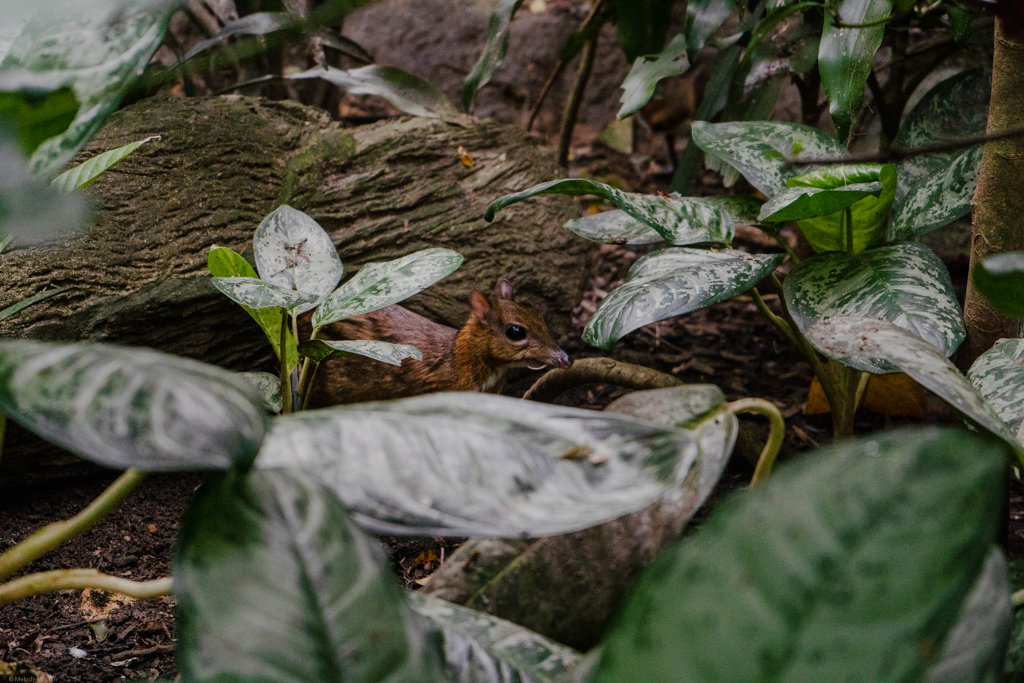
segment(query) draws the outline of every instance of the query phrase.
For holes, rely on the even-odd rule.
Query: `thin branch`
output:
[[[759,457],[751,483],[751,487],[755,487],[761,484],[768,478],[783,441],[785,433],[785,421],[781,413],[775,405],[763,399],[753,398],[746,398],[728,404],[727,409],[733,414],[743,412],[761,414],[769,419],[770,427],[769,436]]]
[[[146,599],[169,594],[172,589],[172,579],[168,578],[139,582],[108,575],[93,569],[73,569],[49,571],[31,574],[0,585],[0,607],[24,599],[39,595],[73,589],[82,589],[93,588],[123,594],[135,599]]]
[[[592,69],[595,60],[597,36],[595,36],[584,45],[580,58],[580,63],[575,83],[569,99],[564,110],[561,126],[557,160],[559,165],[564,168],[568,168],[568,157],[578,113]]]

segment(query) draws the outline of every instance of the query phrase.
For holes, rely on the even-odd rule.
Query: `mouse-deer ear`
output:
[[[470,300],[472,315],[482,322],[488,321],[492,315],[492,308],[490,303],[485,296],[479,291],[474,289],[471,294]]]
[[[513,287],[509,280],[502,278],[496,284],[494,292],[495,297],[499,299],[511,300],[513,296]]]

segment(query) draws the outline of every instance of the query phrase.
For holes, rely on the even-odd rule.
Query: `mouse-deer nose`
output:
[[[549,364],[554,367],[561,368],[569,368],[572,364],[572,360],[567,353],[560,349],[552,352]]]

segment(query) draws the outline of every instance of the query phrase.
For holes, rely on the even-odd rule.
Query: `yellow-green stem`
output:
[[[72,569],[50,571],[31,574],[0,585],[0,608],[19,600],[64,590],[93,588],[123,594],[135,599],[145,599],[170,594],[172,587],[172,579],[168,578],[139,582],[108,575],[93,569]]]
[[[48,525],[0,555],[0,580],[3,580],[38,558],[57,548],[64,543],[90,530],[123,500],[145,477],[145,473],[134,470],[127,470],[87,507],[73,518]]]
[[[280,365],[280,379],[282,398],[282,414],[287,414],[292,412],[292,395],[290,377],[291,373],[288,367],[286,348],[287,349],[286,341],[288,332],[288,314],[287,310],[282,308],[282,315],[280,345],[281,352]]]
[[[759,457],[751,483],[752,487],[760,485],[768,478],[784,439],[785,431],[785,421],[781,413],[775,405],[763,399],[753,398],[746,398],[728,404],[727,408],[733,414],[743,412],[760,414],[768,418],[770,427],[768,439]]]
[[[1011,605],[1015,608],[1019,607],[1024,604],[1024,590],[1018,590],[1011,595]]]
[[[318,364],[312,359],[307,357],[302,362],[298,384],[302,410],[305,409],[308,402],[308,398],[309,389],[315,376],[316,368]],[[315,327],[312,331],[309,341],[316,340],[322,327]],[[300,339],[296,333],[296,340]],[[312,364],[312,370],[309,368]]]
[[[790,325],[784,320],[775,315],[768,307],[756,287],[751,290],[753,299],[760,312],[795,346],[800,346]]]

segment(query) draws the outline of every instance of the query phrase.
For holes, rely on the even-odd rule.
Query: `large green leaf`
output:
[[[33,73],[20,72],[0,72],[0,127],[9,129],[26,155],[31,155],[45,140],[63,133],[74,120],[79,109],[79,104],[72,89],[66,86],[51,90],[39,89],[38,79]],[[27,82],[29,87],[19,88],[21,82]]]
[[[109,114],[117,108],[127,88],[141,73],[161,43],[170,16],[178,5],[178,0],[150,0],[146,2],[97,0],[85,0],[55,8],[45,8],[32,18],[0,64],[0,71],[21,70],[37,73],[49,83],[56,79],[73,90],[80,105],[77,115],[67,130],[41,144],[31,158],[32,171],[38,175],[47,175],[69,160],[99,128]]]
[[[697,533],[662,556],[643,577],[606,638],[594,682],[653,681],[664,683],[699,681],[920,681],[954,624],[988,557],[999,519],[1006,451],[997,442],[962,431],[922,429],[873,436],[837,445],[780,469],[764,487],[736,494]]]
[[[212,277],[211,282],[217,289],[237,303],[254,309],[277,308],[289,309],[318,300],[316,295],[285,288],[279,285],[257,278],[245,277]]]
[[[308,683],[312,681],[390,682],[438,680],[417,658],[414,631],[408,628],[402,594],[389,570],[380,546],[354,526],[340,503],[311,475],[287,471],[254,471],[243,477],[230,473],[213,477],[202,486],[182,525],[173,564],[177,632],[177,662],[185,680],[197,683],[219,681],[273,681],[277,683]]]
[[[966,332],[958,302],[946,267],[930,249],[917,243],[904,243],[868,250],[856,255],[834,252],[820,254],[802,262],[789,273],[784,284],[785,301],[798,327],[805,334],[818,322],[837,316],[883,319],[912,332],[935,347],[943,356],[950,357],[964,340]],[[894,367],[873,358],[858,358],[848,363],[859,370],[876,373],[897,372]]]
[[[971,271],[971,277],[974,285],[990,302],[1003,312],[1016,317],[1024,317],[1024,252],[1006,252],[986,258]]]
[[[693,434],[617,415],[549,405],[484,394],[452,393],[310,411],[277,418],[258,459],[260,468],[297,468],[315,475],[343,501],[359,523],[374,532],[424,535],[534,537],[565,533],[593,526],[646,506],[685,479],[698,451]]]
[[[977,358],[967,373],[967,378],[999,416],[1017,436],[1018,440],[1024,445],[1024,339],[1000,339],[990,349]]]
[[[494,72],[506,56],[510,39],[510,25],[513,17],[522,5],[523,0],[501,0],[490,16],[487,39],[480,57],[463,83],[462,94],[463,106],[468,113],[472,111],[477,91],[489,82]]]
[[[15,144],[0,137],[0,239],[25,246],[68,236],[85,228],[90,212],[84,198],[64,195],[51,187],[48,182],[34,175]]]
[[[290,313],[297,315],[312,309],[326,298],[336,288],[345,270],[330,237],[317,222],[304,213],[286,205],[278,208],[265,217],[253,235],[254,256],[257,270],[262,280],[289,290],[295,290],[315,295],[316,301],[297,306]]]
[[[414,346],[402,344],[396,344],[374,340],[356,340],[342,341],[310,340],[299,345],[299,352],[304,356],[313,358],[317,363],[334,359],[342,359],[353,354],[367,357],[393,365],[400,366],[403,360],[407,358],[422,360],[424,355]],[[368,377],[366,381],[373,381]]]
[[[380,96],[402,111],[415,116],[457,121],[461,115],[443,93],[432,84],[410,73],[395,67],[374,65],[348,70],[319,66],[306,71],[290,75],[286,78],[297,80],[321,78],[352,94]]]
[[[717,303],[748,290],[773,271],[781,262],[784,255],[752,255],[742,251],[727,249],[718,251],[678,248],[654,253],[640,259],[631,268],[623,285],[611,292],[588,323],[583,334],[584,342],[606,350],[624,336],[637,328]]]
[[[759,218],[766,222],[777,222],[796,221],[833,214],[855,204],[866,197],[877,197],[883,192],[882,182],[858,183],[827,190],[813,187],[803,187],[799,186],[788,188],[776,195],[763,206]]]
[[[256,12],[227,23],[211,38],[197,42],[182,58],[187,60],[219,44],[228,37],[236,35],[265,35],[292,26],[297,23],[295,18],[285,12]]]
[[[888,229],[888,241],[910,240],[950,223],[970,212],[971,204],[978,181],[983,150],[983,145],[977,145],[958,155],[944,169],[920,179],[909,187],[906,193],[895,205],[893,217]]]
[[[531,681],[535,683],[559,683],[581,662],[580,653],[511,622],[419,592],[411,592],[406,594],[408,606],[421,618],[421,629],[439,632],[442,638],[450,680],[495,683],[504,683],[514,681]]]
[[[849,138],[852,126],[860,112],[866,83],[877,51],[881,44],[885,27],[881,24],[863,28],[836,28],[830,20],[826,18],[819,47],[818,61],[822,84],[829,99],[831,115],[840,139],[845,140]],[[888,0],[838,0],[838,14],[842,22],[849,24],[863,24],[878,21],[889,16],[892,6]]]
[[[978,391],[941,352],[915,334],[884,320],[849,317],[833,317],[814,326],[807,332],[807,338],[823,354],[840,362],[854,367],[862,357],[890,363],[944,400],[972,421],[1003,439],[1015,449],[1023,463],[1024,452],[1011,431]]]
[[[213,245],[208,252],[208,268],[213,276],[226,278],[239,277],[258,278],[256,271],[242,256],[230,249]],[[278,358],[281,358],[280,348],[282,317],[279,309],[273,308],[255,309],[242,304],[242,306],[259,325],[266,335]],[[286,355],[289,371],[297,366],[298,358],[295,339],[289,329],[286,333]]]
[[[142,145],[152,140],[158,140],[161,136],[152,136],[100,154],[72,168],[53,179],[51,185],[62,192],[67,193],[78,191],[90,185],[101,175],[128,156]]]
[[[419,292],[454,272],[463,263],[463,257],[454,251],[440,248],[428,248],[389,262],[371,263],[365,264],[354,277],[330,294],[315,311],[312,321],[314,327],[320,327],[342,319],[371,312],[399,302]]]
[[[603,198],[633,218],[653,228],[666,240],[676,244],[717,243],[731,243],[737,222],[730,211],[738,210],[733,205],[715,201],[709,198],[686,198],[636,194],[624,192],[604,183],[583,179],[565,179],[551,181],[537,185],[520,192],[503,196],[491,203],[485,213],[485,220],[492,221],[496,212],[507,206],[534,196],[549,194],[560,194],[573,196],[596,195]]]
[[[715,124],[697,120],[692,127],[693,142],[706,153],[709,168],[722,171],[725,176],[730,169],[735,173],[741,173],[756,188],[770,198],[785,189],[787,179],[805,173],[806,167],[788,164],[787,160],[799,157],[803,159],[830,158],[845,154],[847,150],[840,142],[818,129],[799,124],[767,121],[735,122]]]
[[[686,35],[680,34],[673,38],[665,49],[656,55],[637,57],[621,86],[624,91],[620,99],[621,107],[617,115],[620,118],[631,115],[646,105],[654,93],[658,83],[663,79],[684,73],[690,66],[687,55]]]
[[[618,40],[627,61],[631,63],[641,56],[660,52],[664,46],[675,0],[611,0],[609,4],[614,8]]]
[[[242,380],[228,372],[209,365],[148,350],[96,344],[63,344],[23,341],[0,341],[0,410],[27,429],[87,459],[112,467],[152,470],[204,469],[248,466],[255,456],[266,430],[266,417],[257,394]]]

